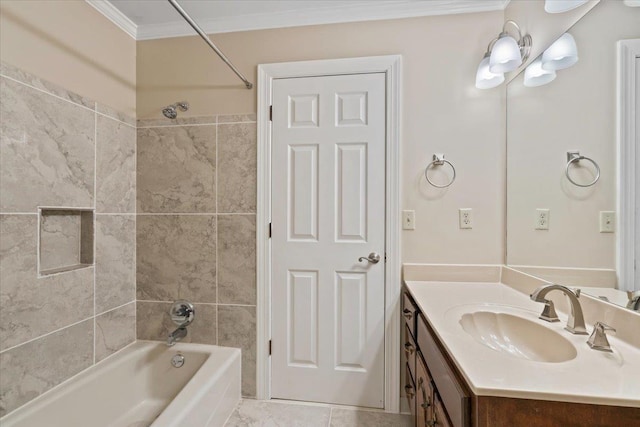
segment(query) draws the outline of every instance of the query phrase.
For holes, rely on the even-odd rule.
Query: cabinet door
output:
[[[415,400],[416,396],[414,382],[408,365],[406,365],[405,374],[405,384],[404,389],[405,393],[411,413],[413,419],[415,419],[416,413],[416,404]]]
[[[422,357],[419,352],[416,356],[416,427],[424,427],[429,425],[428,421],[432,419],[432,413],[433,391],[432,382]]]
[[[416,361],[416,353],[417,347],[413,337],[410,332],[409,328],[406,325],[404,329],[403,352],[405,361],[409,366],[409,368],[413,377],[417,382]]]
[[[441,400],[437,393],[434,393],[433,405],[432,422],[429,426],[438,427],[453,427],[453,424],[449,420]]]

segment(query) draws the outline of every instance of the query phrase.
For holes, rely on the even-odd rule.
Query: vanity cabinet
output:
[[[438,346],[436,339],[409,293],[405,292],[403,296],[402,311],[404,319],[404,340],[403,345],[406,376],[405,394],[417,427],[464,427],[471,426],[470,419],[470,393],[465,384],[458,379],[456,371],[452,368]]]
[[[490,396],[474,395],[453,361],[407,290],[402,294],[404,372],[406,376],[405,383],[405,393],[416,427],[511,427],[516,426],[539,427],[568,427],[572,426],[589,427],[593,426],[604,427],[640,426],[640,408],[625,407]]]

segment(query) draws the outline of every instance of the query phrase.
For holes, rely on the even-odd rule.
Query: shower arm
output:
[[[212,49],[231,69],[244,83],[247,89],[252,89],[253,84],[247,80],[243,74],[238,70],[224,54],[209,38],[207,35],[199,26],[175,0],[168,0],[169,2],[176,10]]]

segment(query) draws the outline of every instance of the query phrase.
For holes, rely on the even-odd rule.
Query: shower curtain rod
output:
[[[177,2],[176,0],[167,0],[200,36],[231,69],[244,83],[247,89],[251,89],[254,85],[247,80],[244,76],[231,62],[217,46],[211,41],[207,35]]]

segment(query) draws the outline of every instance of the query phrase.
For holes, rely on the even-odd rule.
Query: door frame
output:
[[[633,291],[635,251],[635,238],[640,231],[635,229],[635,211],[640,208],[636,203],[636,192],[640,190],[636,186],[636,181],[640,173],[636,164],[636,142],[639,135],[636,135],[637,105],[635,85],[636,85],[636,57],[640,56],[640,39],[631,39],[618,41],[617,116],[617,161],[618,165],[617,182],[617,201],[618,225],[616,235],[616,268],[619,285],[623,285],[623,290]]]
[[[271,399],[271,376],[269,346],[271,335],[271,241],[269,237],[269,224],[271,220],[271,133],[270,109],[272,98],[272,86],[274,79],[374,73],[386,73],[386,135],[385,248],[386,259],[385,278],[384,389],[384,411],[398,413],[400,406],[400,352],[401,342],[400,325],[401,259],[400,234],[401,230],[400,209],[401,194],[400,167],[401,55],[381,56],[264,64],[258,65],[257,94],[257,214],[256,222],[257,244],[257,296],[256,319],[257,324],[256,375],[256,398],[261,399]]]

